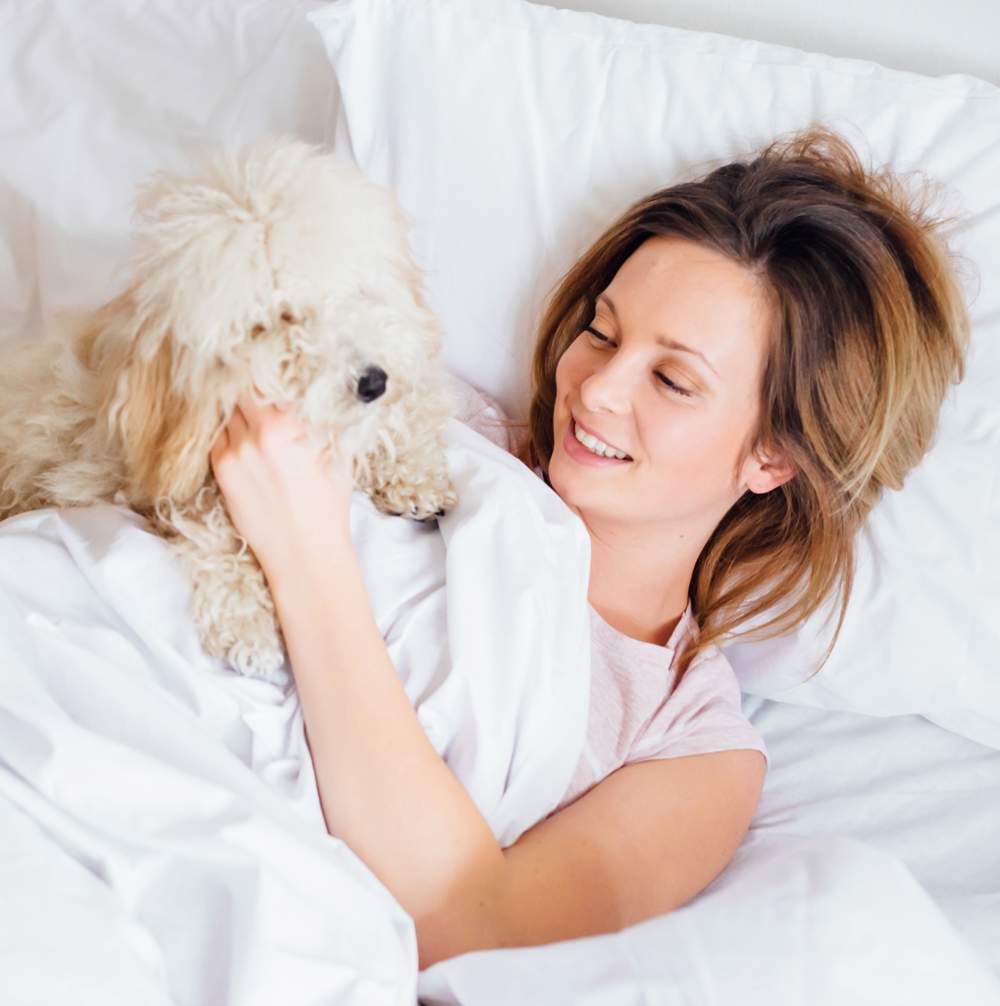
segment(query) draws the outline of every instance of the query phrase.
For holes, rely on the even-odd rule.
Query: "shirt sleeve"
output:
[[[761,752],[770,769],[769,753],[761,734],[742,711],[741,694],[737,678],[728,661],[717,647],[712,646],[697,658],[682,678],[680,683],[637,736],[627,759],[631,762],[740,749],[753,749]]]

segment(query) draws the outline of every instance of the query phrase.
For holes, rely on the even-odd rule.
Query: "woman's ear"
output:
[[[757,448],[746,464],[744,479],[747,489],[756,493],[766,493],[790,480],[796,474],[797,469],[784,453],[776,449],[768,450]]]

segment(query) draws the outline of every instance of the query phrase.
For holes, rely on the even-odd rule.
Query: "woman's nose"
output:
[[[584,406],[591,412],[606,411],[620,413],[627,412],[634,389],[636,378],[633,368],[617,366],[617,361],[609,361],[596,368],[581,384],[580,395]]]

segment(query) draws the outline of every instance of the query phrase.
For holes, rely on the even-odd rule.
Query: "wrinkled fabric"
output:
[[[101,506],[30,511],[0,523],[0,819],[0,872],[14,875],[0,902],[0,965],[5,1003],[14,990],[48,990],[36,1001],[87,1003],[102,981],[106,1002],[237,1004],[413,1003],[417,960],[413,921],[353,851],[326,831],[296,691],[286,662],[284,683],[247,678],[203,653],[189,609],[189,589],[166,543],[146,530],[141,518],[122,507]],[[376,621],[427,736],[464,786],[504,847],[557,806],[579,757],[586,727],[590,659],[585,590],[590,541],[577,517],[517,460],[454,419],[444,429],[449,466],[460,502],[433,526],[381,514],[361,492],[351,497],[351,531]],[[46,937],[17,922],[41,910],[48,918]],[[43,951],[59,964],[47,978],[38,971]],[[124,960],[121,969],[106,970],[108,947]]]

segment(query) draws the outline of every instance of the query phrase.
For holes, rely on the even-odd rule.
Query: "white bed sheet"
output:
[[[58,1002],[52,983],[74,987],[73,1001],[134,1002],[134,980],[144,979],[160,1000],[219,1006],[292,1006],[333,1001],[344,1006],[406,1005],[415,995],[418,959],[412,919],[342,839],[328,836],[290,667],[270,681],[240,675],[203,652],[190,611],[190,589],[167,545],[122,506],[31,510],[0,522],[0,817],[7,817],[11,833],[0,838],[0,941],[0,1006],[28,1001]],[[351,498],[351,532],[375,619],[419,723],[505,847],[558,806],[584,746],[589,692],[590,638],[585,596],[591,544],[581,523],[545,485],[504,450],[453,419],[443,429],[448,465],[459,500],[433,527],[381,514],[361,492]],[[97,975],[77,957],[81,935],[86,941],[141,949],[136,975]],[[35,912],[36,894],[46,908],[48,939],[20,928],[20,919]],[[56,942],[55,967],[46,973],[40,959]]]
[[[919,716],[881,718],[810,708],[747,696],[743,707],[765,738],[773,761],[750,833],[727,869],[688,906],[618,933],[540,947],[476,952],[443,962],[421,973],[420,1002],[470,1006],[602,1004],[841,1006],[951,1003],[980,1006],[1000,1003],[1000,752],[940,728]]]
[[[766,737],[774,763],[752,828],[764,841],[771,837],[839,835],[857,839],[900,859],[956,928],[1000,976],[1000,753],[914,715],[883,718],[804,707],[748,696],[743,708]]]
[[[1000,1002],[1000,755],[915,716],[879,719],[748,698],[746,707],[765,738],[774,761],[754,827],[729,868],[688,907],[615,935],[536,948],[470,954],[438,965],[421,975],[422,994],[463,1002],[761,1004],[941,1003],[982,1006]],[[209,141],[244,141],[275,130],[323,141],[335,88],[320,41],[303,16],[316,2],[261,3],[256,0],[150,0],[142,5],[49,0],[0,8],[0,142],[0,338],[32,338],[57,308],[97,302],[119,289],[118,267],[127,254],[132,186],[153,168],[182,166]],[[155,946],[121,911],[99,866],[74,860],[31,816],[32,792],[8,775],[0,801],[0,945],[31,981],[16,990],[0,984],[2,1006],[64,1002],[195,1003],[241,1002],[240,988],[216,989],[211,999],[195,999],[188,988],[164,994]],[[286,862],[278,854],[268,864],[268,882],[284,896],[331,886],[330,850],[321,829],[271,802],[268,819],[310,849],[310,860]],[[290,931],[284,948],[302,983],[274,991],[285,1002],[328,1002],[332,962],[322,957],[322,932],[312,934],[315,959]],[[245,917],[232,905],[210,933],[189,942],[192,954],[231,954]],[[121,1001],[101,992],[101,979],[112,973],[131,993]],[[358,865],[353,877],[375,903],[380,896]],[[93,997],[84,999],[78,977],[92,976]],[[388,910],[383,924],[391,942],[395,919]],[[51,923],[56,916],[65,923],[60,941]]]

